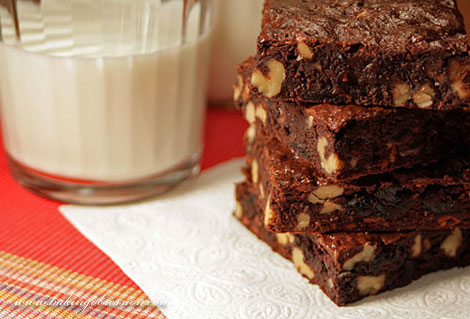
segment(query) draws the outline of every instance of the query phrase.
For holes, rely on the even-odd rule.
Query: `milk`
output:
[[[175,25],[174,35],[159,41],[121,41],[119,50],[109,45],[116,34],[108,33],[101,25],[99,36],[104,44],[97,47],[90,39],[98,33],[93,30],[78,34],[59,36],[60,41],[37,41],[32,33],[30,39],[26,30],[21,31],[25,36],[21,45],[0,44],[0,98],[4,144],[9,155],[16,161],[39,172],[72,179],[101,182],[127,182],[162,174],[181,164],[197,160],[201,150],[202,130],[210,40],[208,35],[194,36],[184,43],[180,37],[182,23],[168,13],[165,14]],[[67,25],[65,21],[63,26],[49,29],[67,33]],[[70,30],[76,33],[77,27],[71,26]],[[75,40],[70,43],[66,41],[75,36]],[[200,17],[197,11],[193,16]]]

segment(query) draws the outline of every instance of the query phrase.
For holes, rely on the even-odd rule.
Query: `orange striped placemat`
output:
[[[22,188],[10,175],[3,147],[0,142],[0,319],[31,318],[165,318],[159,310],[165,311],[164,305],[159,305],[148,308],[135,306],[127,307],[124,311],[110,307],[100,307],[93,305],[93,311],[86,313],[68,304],[53,303],[52,301],[79,298],[86,299],[90,296],[97,298],[104,296],[108,300],[127,300],[124,298],[135,298],[149,301],[142,291],[107,256],[84,237],[58,212],[59,203],[50,201],[36,196]],[[202,164],[203,169],[244,154],[243,137],[247,124],[240,112],[234,112],[210,108],[207,113],[204,143],[205,147]],[[41,307],[40,301],[49,300],[50,306],[44,301]],[[148,315],[140,313],[145,308]]]
[[[0,250],[0,318],[7,314],[11,318],[78,318],[91,319],[98,318],[102,319],[123,318],[156,318],[161,319],[166,318],[158,307],[152,303],[146,295],[140,290],[130,287],[113,283],[60,268],[5,252]]]

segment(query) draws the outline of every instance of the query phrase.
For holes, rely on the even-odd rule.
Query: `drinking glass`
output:
[[[212,0],[0,0],[0,106],[3,139],[12,174],[19,183],[35,193],[62,201],[83,204],[107,204],[131,201],[160,194],[199,171],[212,23]]]

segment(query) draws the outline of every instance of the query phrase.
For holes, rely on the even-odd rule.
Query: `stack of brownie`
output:
[[[453,0],[266,0],[262,31],[259,37],[257,54],[238,66],[239,82],[235,87],[234,98],[250,125],[246,134],[247,154],[246,181],[236,187],[237,208],[234,214],[243,224],[280,254],[291,260],[299,272],[311,282],[317,284],[337,305],[345,305],[367,296],[405,285],[429,272],[470,264],[470,110],[466,107],[470,101],[470,56],[462,17]]]

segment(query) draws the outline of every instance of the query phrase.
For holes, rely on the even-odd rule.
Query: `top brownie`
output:
[[[446,109],[457,108],[470,102],[470,59],[463,18],[453,0],[266,0],[262,31],[258,40],[258,51],[251,89],[253,94],[314,103],[373,105]]]

